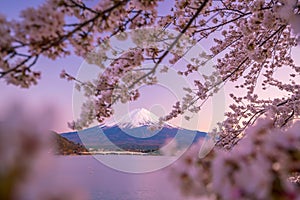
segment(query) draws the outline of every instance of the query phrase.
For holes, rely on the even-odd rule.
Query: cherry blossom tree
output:
[[[123,96],[128,96],[122,101],[129,101],[137,99],[139,94],[135,86],[139,84],[154,84],[158,65],[170,54],[175,55],[169,62],[174,63],[183,55],[173,50],[183,34],[188,35],[195,42],[199,42],[207,38],[212,38],[215,43],[206,57],[208,59],[217,58],[216,68],[219,76],[218,80],[214,80],[214,73],[203,81],[196,80],[189,101],[179,102],[174,107],[174,111],[164,119],[168,120],[182,113],[187,109],[197,112],[201,101],[205,101],[216,89],[229,82],[233,83],[245,93],[241,96],[230,94],[235,102],[231,107],[232,112],[226,113],[227,119],[220,126],[221,137],[225,137],[234,143],[235,139],[248,125],[253,123],[258,117],[269,111],[273,112],[276,126],[283,126],[293,119],[298,116],[297,103],[298,99],[297,92],[299,88],[295,81],[299,70],[291,57],[291,49],[297,45],[299,29],[297,25],[299,21],[299,1],[292,1],[209,1],[175,1],[168,14],[162,14],[157,12],[160,1],[100,1],[91,6],[81,1],[70,0],[68,1],[50,0],[36,8],[29,8],[21,11],[21,20],[8,21],[5,17],[1,15],[1,68],[0,75],[8,84],[12,84],[22,87],[28,87],[36,83],[40,76],[40,72],[36,72],[31,69],[41,55],[53,59],[69,55],[73,49],[75,54],[86,58],[91,62],[107,68],[106,73],[99,76],[100,83],[78,83],[90,89],[96,99],[93,103],[95,108],[94,117],[100,122],[112,115],[111,105]],[[111,62],[110,66],[103,66],[103,62],[109,59],[107,55],[98,51],[96,55],[92,53],[94,48],[110,49],[108,38],[125,32],[125,30],[154,26],[161,29],[170,28],[181,32],[167,46],[159,47],[152,46],[144,49],[138,48],[123,53],[121,57]],[[141,65],[146,60],[152,60],[155,64],[153,68],[138,75],[135,81],[123,88],[126,92],[119,95],[118,99],[112,100],[111,91],[119,86],[118,79]],[[267,90],[270,86],[287,93],[283,98],[260,99],[255,89],[260,88]],[[199,69],[206,61],[200,61],[195,58],[195,63],[187,65],[185,70],[177,72],[184,76],[188,76]],[[289,81],[283,82],[274,75],[277,69],[282,67],[291,69]],[[71,80],[76,79],[63,71],[60,77],[67,77]],[[225,141],[220,140],[224,146]]]
[[[187,193],[208,194],[213,197],[227,199],[237,198],[262,199],[288,196],[289,199],[296,199],[297,189],[289,184],[286,179],[290,173],[299,171],[299,136],[294,124],[300,114],[300,92],[299,77],[300,67],[296,65],[291,55],[291,51],[299,43],[300,25],[300,2],[296,0],[230,0],[176,0],[172,2],[167,13],[157,13],[161,0],[101,0],[93,4],[78,0],[48,0],[37,8],[28,8],[21,12],[21,20],[7,20],[4,16],[0,16],[1,23],[0,28],[1,37],[0,42],[1,53],[0,60],[0,77],[10,84],[26,88],[36,83],[41,74],[31,69],[39,58],[43,56],[53,59],[70,55],[73,51],[76,55],[84,57],[90,63],[106,69],[93,81],[81,81],[63,70],[60,76],[76,82],[78,90],[83,90],[90,100],[83,104],[81,118],[71,123],[70,128],[81,129],[88,126],[95,120],[102,122],[113,114],[112,105],[118,102],[134,101],[140,97],[138,88],[142,85],[156,84],[156,74],[166,72],[170,67],[159,68],[160,64],[167,59],[170,64],[176,63],[189,49],[182,43],[187,36],[191,45],[207,40],[214,40],[209,52],[195,57],[190,64],[185,66],[177,73],[188,78],[205,66],[208,61],[216,59],[215,72],[201,80],[195,80],[193,88],[186,88],[187,96],[175,104],[172,111],[160,121],[170,120],[188,111],[198,113],[203,104],[221,88],[228,84],[234,85],[236,90],[229,95],[234,103],[230,105],[231,111],[225,113],[225,118],[211,134],[214,138],[218,147],[224,150],[214,150],[204,159],[194,162],[192,159],[197,159],[197,153],[190,153],[195,156],[186,162],[194,170],[185,169],[193,174],[180,173],[183,188]],[[116,51],[110,44],[109,39],[114,36],[122,40],[128,30],[143,30],[148,27],[154,27],[159,34],[153,34],[154,42],[145,46],[141,45],[120,53],[119,57],[111,60],[109,52],[113,55]],[[271,98],[265,98],[261,95],[264,91],[278,91],[278,95]],[[253,180],[249,186],[246,180],[239,177],[247,176],[248,172],[253,173]],[[142,64],[151,60],[153,67],[144,69]],[[176,30],[178,35],[170,35],[164,31],[168,29]],[[288,81],[277,73],[282,70],[287,73]],[[197,162],[212,167],[197,169]],[[255,123],[262,117],[267,117],[266,122]],[[261,170],[265,170],[265,175],[256,174]],[[186,185],[190,185],[193,189],[184,189]],[[231,150],[231,154],[225,153],[224,149]],[[145,38],[136,38],[137,43]],[[110,61],[110,65],[104,66],[106,61]],[[288,162],[287,167],[283,167],[284,162]],[[201,171],[201,178],[196,174]],[[219,169],[225,165],[226,170]],[[281,155],[276,157],[276,153]]]

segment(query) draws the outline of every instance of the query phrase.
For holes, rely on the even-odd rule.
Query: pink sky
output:
[[[16,101],[21,101],[28,107],[34,111],[40,109],[46,105],[55,105],[57,115],[53,129],[58,132],[65,132],[70,130],[67,126],[67,122],[72,121],[73,117],[72,106],[72,101],[73,83],[59,78],[59,75],[62,69],[64,69],[71,74],[76,75],[84,59],[73,55],[68,57],[59,59],[54,61],[43,58],[40,59],[34,68],[38,71],[42,71],[42,78],[37,86],[34,86],[29,89],[20,89],[11,85],[7,85],[0,79],[0,89],[1,93],[0,98],[0,118],[9,103]],[[128,104],[130,108],[144,107],[159,115],[165,114],[163,110],[166,112],[170,111],[172,105],[175,101],[174,95],[166,90],[162,87],[156,87],[156,89],[143,88],[144,94],[138,102]],[[20,10],[30,6],[36,6],[43,2],[43,0],[11,1],[13,0],[2,0],[0,3],[0,12],[11,19],[17,17]],[[198,116],[203,116],[198,123],[198,129],[206,131],[209,125],[212,113],[211,102],[208,103],[208,104]],[[300,51],[298,47],[294,52],[296,63],[300,63]],[[174,122],[178,124],[178,120]]]

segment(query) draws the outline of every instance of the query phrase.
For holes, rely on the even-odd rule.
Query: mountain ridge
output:
[[[93,127],[76,132],[63,133],[62,136],[72,141],[83,145],[91,151],[95,151],[99,150],[104,151],[118,151],[153,152],[157,151],[169,142],[174,139],[178,145],[178,149],[184,148],[196,142],[200,139],[206,136],[206,133],[198,131],[181,128],[171,125],[168,123],[162,123],[160,129],[152,130],[149,128],[159,122],[159,118],[149,111],[145,109],[136,109],[115,122]]]

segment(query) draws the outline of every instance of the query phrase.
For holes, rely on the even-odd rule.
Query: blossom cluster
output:
[[[70,48],[72,48],[77,55],[85,57],[97,46],[105,40],[106,35],[114,35],[125,30],[130,26],[131,28],[147,26],[154,24],[157,14],[158,0],[145,1],[125,0],[112,1],[108,0],[101,0],[95,5],[90,7],[80,0],[49,0],[36,8],[30,7],[20,12],[20,20],[13,20],[9,21],[1,14],[0,19],[1,23],[0,30],[2,37],[0,41],[1,54],[0,65],[0,78],[5,78],[8,83],[27,88],[36,83],[39,78],[31,69],[42,55],[52,59],[70,55]]]

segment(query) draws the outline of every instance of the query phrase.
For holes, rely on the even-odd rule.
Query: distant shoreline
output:
[[[130,155],[147,156],[163,156],[163,154],[159,153],[147,153],[137,152],[121,151],[99,151],[97,152],[79,152],[72,154],[60,154],[60,156],[76,156],[93,155]]]

